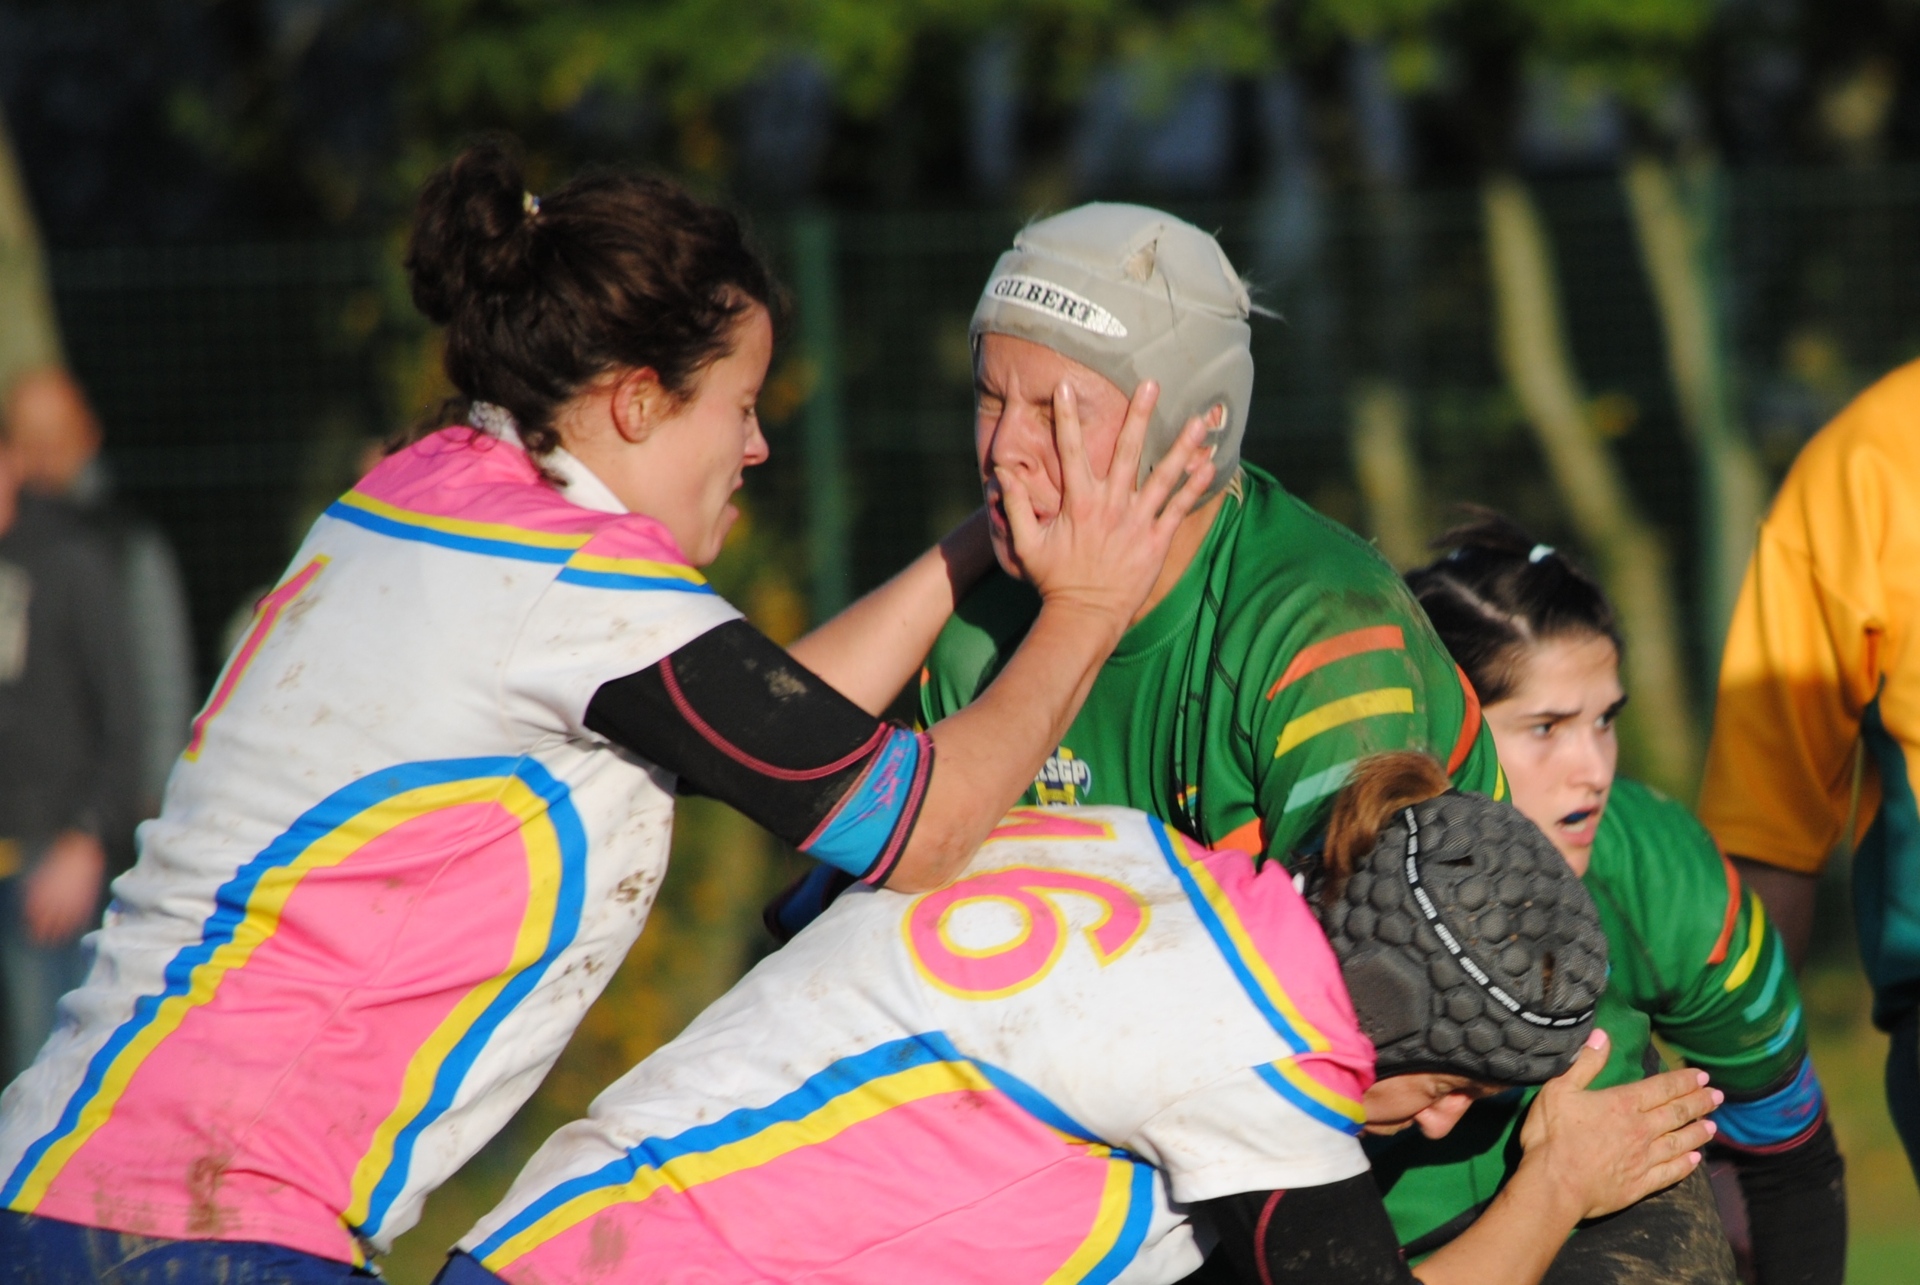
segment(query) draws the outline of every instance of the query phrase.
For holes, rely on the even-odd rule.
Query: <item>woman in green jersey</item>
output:
[[[1801,1004],[1787,955],[1758,898],[1742,891],[1737,875],[1687,808],[1640,783],[1616,776],[1615,720],[1627,698],[1618,674],[1622,645],[1611,606],[1595,581],[1563,556],[1497,515],[1486,514],[1438,542],[1450,552],[1406,578],[1479,696],[1516,806],[1547,835],[1592,892],[1611,946],[1612,971],[1599,1019],[1613,1038],[1612,1078],[1634,1078],[1656,1063],[1648,1028],[1690,1063],[1707,1070],[1728,1099],[1712,1118],[1719,1130],[1716,1150],[1733,1165],[1750,1217],[1753,1268],[1762,1282],[1840,1282],[1844,1274],[1845,1210],[1840,1161],[1808,1054]],[[1430,1250],[1470,1223],[1512,1169],[1510,1135],[1523,1103],[1492,1101],[1442,1145],[1410,1137],[1374,1159],[1390,1212],[1409,1255]],[[1686,1219],[1681,1197],[1622,1214],[1608,1233],[1575,1235],[1548,1281],[1642,1280],[1656,1261],[1659,1279],[1713,1279],[1698,1246],[1680,1243],[1706,1235]]]

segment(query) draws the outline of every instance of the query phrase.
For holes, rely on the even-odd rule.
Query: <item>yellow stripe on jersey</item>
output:
[[[1748,943],[1723,985],[1725,992],[1732,993],[1747,981],[1753,972],[1763,945],[1767,928],[1764,905],[1756,894],[1750,893],[1751,911]]]
[[[547,1213],[483,1258],[482,1265],[495,1272],[603,1210],[620,1204],[642,1201],[662,1189],[678,1192],[772,1162],[802,1148],[822,1143],[858,1124],[877,1117],[902,1104],[953,1092],[992,1092],[994,1087],[982,1072],[967,1062],[939,1061],[875,1079],[834,1098],[800,1119],[777,1122],[750,1136],[709,1150],[681,1155],[656,1166],[644,1166],[628,1181],[586,1191]]]
[[[1093,1155],[1107,1154],[1109,1158],[1101,1196],[1093,1227],[1088,1236],[1060,1268],[1046,1278],[1046,1285],[1071,1285],[1082,1280],[1097,1267],[1118,1242],[1132,1207],[1133,1164],[1125,1160],[1111,1158],[1110,1148],[1093,1143],[1088,1149]]]
[[[566,564],[570,569],[641,577],[679,579],[695,585],[704,585],[707,581],[698,571],[689,566],[640,558],[614,557],[583,553],[575,553]]]
[[[1283,1058],[1271,1064],[1275,1071],[1300,1092],[1321,1105],[1358,1125],[1364,1125],[1366,1117],[1363,1104],[1359,1101],[1337,1093],[1315,1080],[1297,1065],[1293,1058]]]
[[[9,1207],[27,1214],[36,1208],[63,1167],[106,1124],[143,1062],[197,1009],[212,1001],[225,977],[246,964],[278,931],[282,910],[309,873],[336,866],[395,827],[445,808],[500,799],[519,820],[531,861],[537,855],[545,857],[532,894],[536,902],[544,896],[550,926],[553,891],[560,881],[557,845],[545,804],[516,778],[485,776],[417,788],[396,795],[352,816],[308,845],[293,860],[263,871],[247,898],[244,916],[228,938],[192,971],[185,992],[167,996],[159,1005],[153,1017],[113,1059],[70,1130],[41,1155]],[[455,1010],[471,1024],[472,1015],[464,1004]],[[430,1083],[438,1061],[422,1072]],[[424,1050],[407,1073],[414,1078]]]
[[[1183,870],[1212,912],[1227,940],[1223,942],[1216,937],[1216,945],[1231,949],[1271,1005],[1281,1014],[1291,1031],[1290,1043],[1301,1045],[1295,1052],[1323,1052],[1331,1049],[1331,1043],[1301,1012],[1268,964],[1234,907],[1230,898],[1203,862],[1195,859],[1191,846],[1185,837],[1167,827],[1163,831],[1177,853]]]
[[[483,800],[497,803],[518,821],[527,864],[528,898],[509,963],[500,972],[468,992],[413,1055],[404,1074],[397,1105],[378,1126],[350,1181],[350,1203],[342,1216],[348,1227],[360,1228],[368,1221],[374,1190],[393,1163],[397,1136],[424,1111],[447,1057],[508,983],[539,960],[548,949],[553,933],[562,878],[562,857],[546,801],[517,778],[485,778],[404,794],[386,805],[404,820],[429,810]]]
[[[1331,701],[1293,719],[1286,724],[1279,737],[1274,757],[1278,758],[1307,741],[1334,728],[1366,718],[1390,714],[1412,714],[1415,709],[1412,690],[1407,687],[1386,687],[1359,693]]]
[[[569,533],[540,531],[515,526],[428,514],[399,507],[357,491],[349,491],[336,502],[408,526],[450,534],[540,548],[559,549],[579,549],[592,539],[592,532]]]

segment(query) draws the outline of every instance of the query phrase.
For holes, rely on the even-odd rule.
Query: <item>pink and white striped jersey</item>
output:
[[[739,613],[712,592],[656,521],[630,513],[574,459],[557,456],[565,493],[542,480],[516,441],[449,428],[389,458],[322,515],[225,668],[168,786],[162,817],[143,826],[139,864],[116,883],[88,982],[65,1000],[57,1033],[0,1101],[0,1203],[12,1210],[160,1237],[267,1241],[342,1261],[363,1261],[415,1222],[424,1197],[492,1136],[531,1093],[640,930],[668,860],[673,779],[586,730],[582,718],[599,685],[647,666]]]
[[[1175,1282],[1198,1267],[1202,1253],[1178,1202],[1342,1181],[1368,1168],[1357,1139],[1374,1051],[1357,1027],[1336,959],[1285,868],[1233,851],[1207,852],[1138,811],[1102,809],[1017,809],[993,834],[958,882],[928,895],[855,888],[702,1015],[687,1031],[602,1093],[587,1117],[554,1134],[461,1248],[513,1285],[650,1285],[813,1280],[859,1285],[935,1279],[948,1282]]]

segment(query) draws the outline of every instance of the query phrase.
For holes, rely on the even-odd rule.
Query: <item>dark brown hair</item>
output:
[[[509,142],[494,139],[470,147],[428,180],[420,194],[405,263],[414,303],[431,320],[445,326],[445,369],[460,397],[411,434],[415,438],[462,417],[473,400],[498,404],[514,414],[527,448],[538,458],[559,446],[552,412],[602,373],[616,367],[651,368],[673,396],[689,396],[703,368],[730,351],[735,325],[755,302],[779,313],[779,289],[733,213],[696,199],[672,182],[654,176],[608,171],[587,173],[536,199],[527,190],[522,169]]]
[[[1452,787],[1445,769],[1432,757],[1416,751],[1398,751],[1369,756],[1358,763],[1348,781],[1334,799],[1324,837],[1322,855],[1323,899],[1337,899],[1357,863],[1375,848],[1383,827],[1402,809],[1439,796]]]
[[[1440,536],[1431,547],[1449,550],[1441,559],[1408,573],[1406,579],[1456,663],[1463,669],[1481,701],[1489,705],[1511,695],[1528,648],[1538,643],[1565,637],[1600,636],[1612,641],[1617,652],[1624,651],[1613,609],[1597,582],[1561,553],[1541,543],[1511,520],[1491,510],[1469,507],[1474,519]]]

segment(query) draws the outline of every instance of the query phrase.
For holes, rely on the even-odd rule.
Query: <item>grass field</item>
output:
[[[1847,1166],[1850,1233],[1849,1285],[1909,1285],[1920,1278],[1920,1195],[1886,1110],[1882,1079],[1887,1040],[1867,1019],[1870,998],[1865,980],[1857,969],[1837,961],[1813,970],[1803,981],[1816,1067],[1828,1093],[1832,1119]]]

